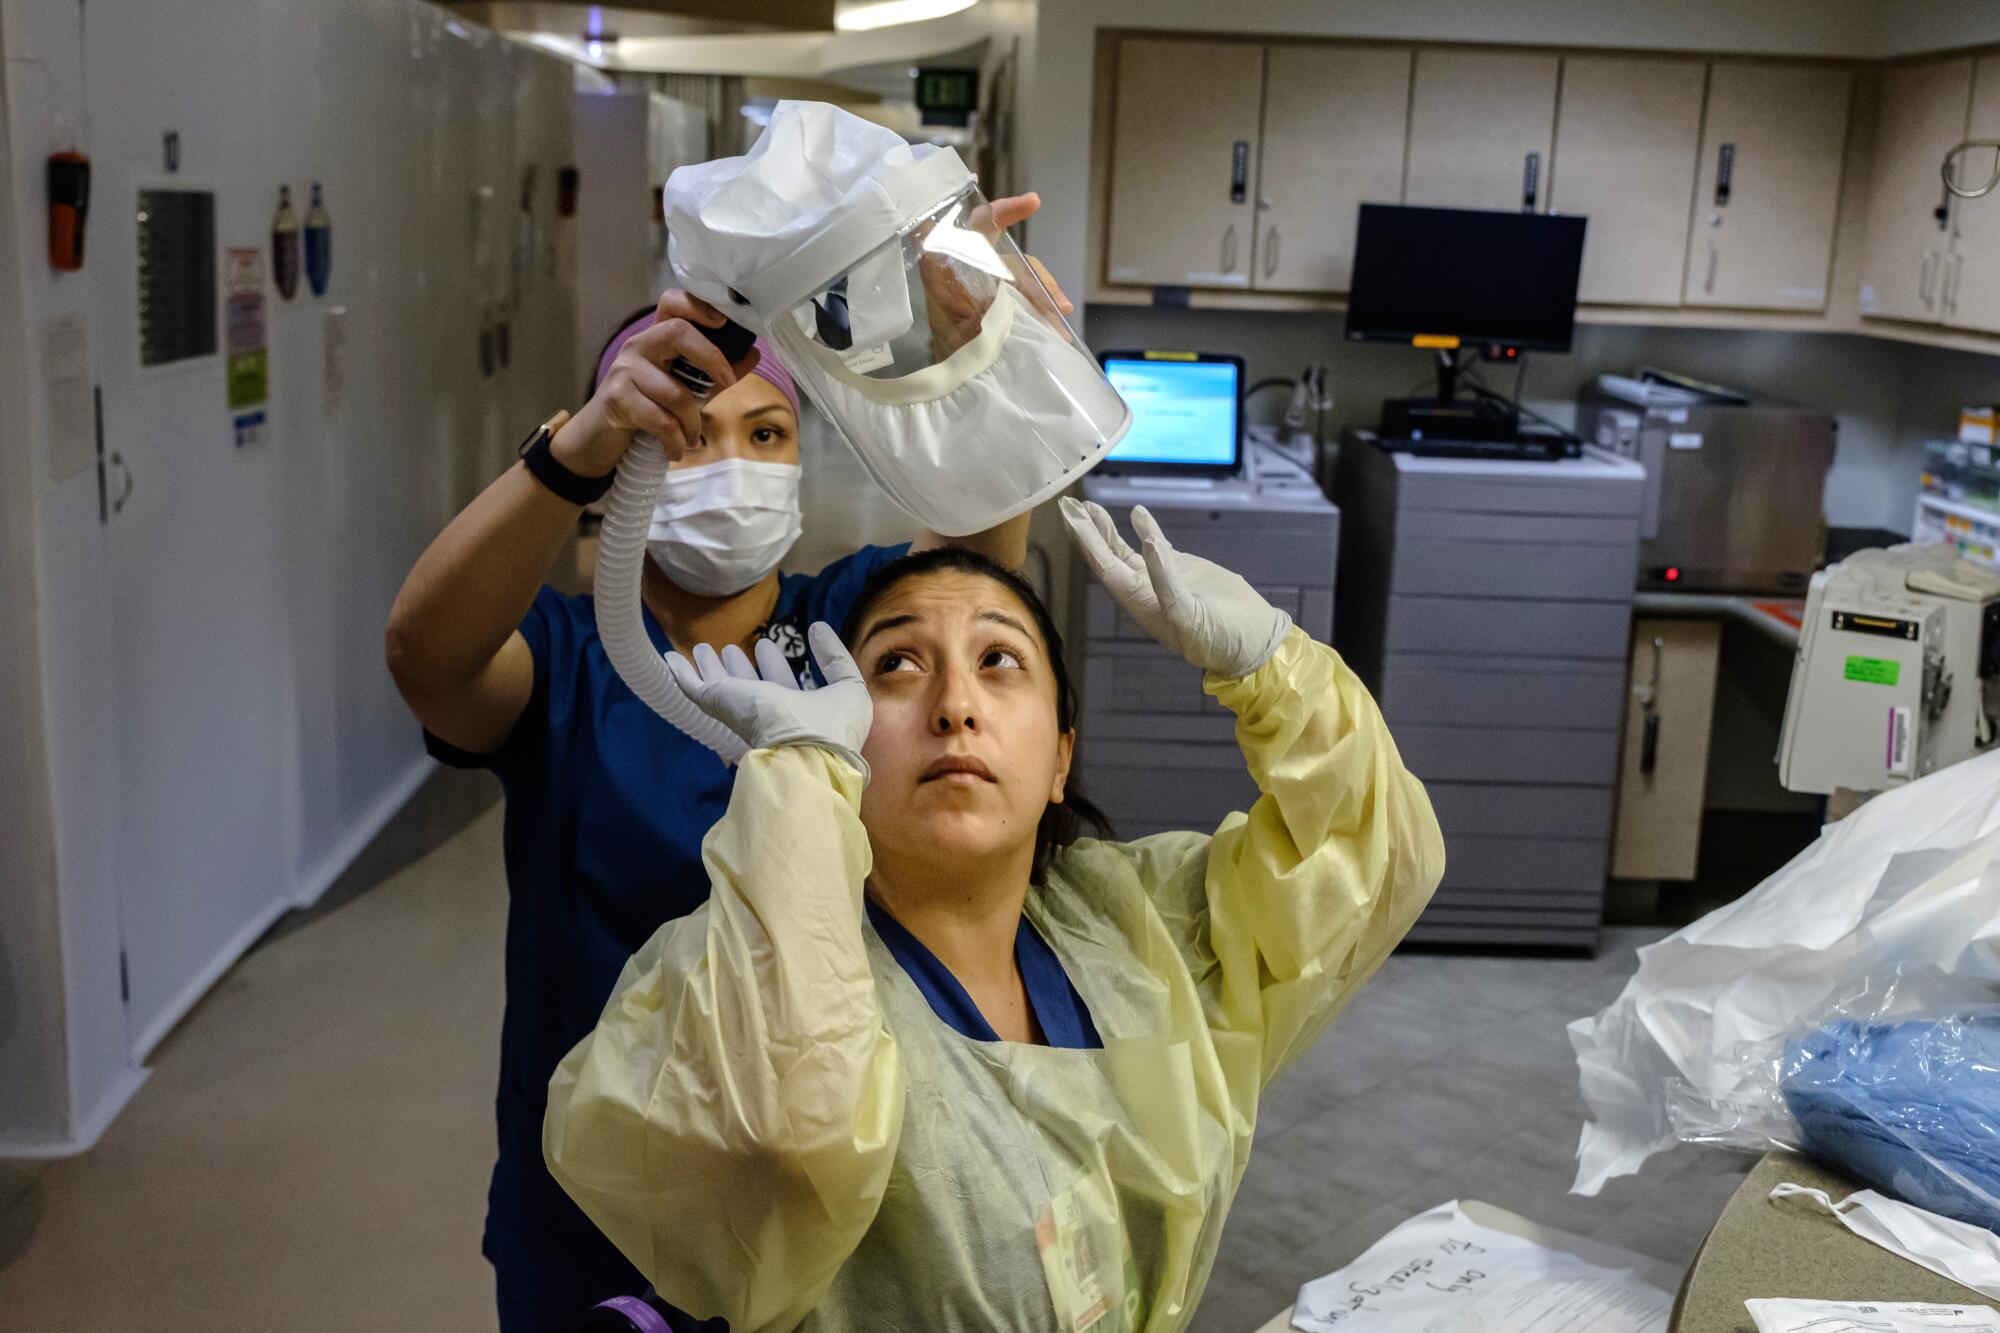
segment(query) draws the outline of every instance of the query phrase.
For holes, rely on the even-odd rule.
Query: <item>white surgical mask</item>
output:
[[[2000,1237],[1984,1228],[1948,1218],[1868,1190],[1855,1191],[1836,1204],[1824,1191],[1786,1182],[1772,1189],[1770,1199],[1793,1198],[1810,1201],[1832,1213],[1847,1230],[1916,1264],[1989,1297],[2000,1299]]]
[[[799,495],[801,468],[797,465],[730,459],[694,467],[668,470],[652,522],[647,547],[651,560],[681,588],[702,596],[721,597],[745,590],[773,571],[798,538],[802,529]]]

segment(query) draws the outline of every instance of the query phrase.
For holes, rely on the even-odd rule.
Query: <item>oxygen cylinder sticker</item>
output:
[[[304,259],[307,280],[315,297],[324,296],[329,284],[331,260],[330,217],[324,205],[321,184],[314,181],[311,190],[310,204],[304,223]]]
[[[292,204],[289,186],[281,186],[278,206],[272,226],[272,265],[274,282],[282,298],[289,301],[296,294],[300,272],[300,224]]]

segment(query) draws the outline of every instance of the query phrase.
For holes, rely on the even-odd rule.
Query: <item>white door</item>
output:
[[[129,987],[128,1022],[135,1054],[143,1056],[287,900],[283,751],[286,669],[270,489],[279,438],[242,448],[235,442],[223,373],[225,246],[268,246],[277,181],[265,179],[256,115],[259,13],[253,0],[153,0],[145,5],[88,5],[84,16],[94,194],[91,222],[92,337],[109,468],[107,513],[116,653],[118,780],[100,815],[112,824]],[[146,259],[159,280],[141,294],[141,191],[158,191],[144,226],[177,220],[179,233],[154,235]],[[195,353],[143,364],[141,299],[157,351]],[[201,208],[212,207],[212,232],[198,225]]]

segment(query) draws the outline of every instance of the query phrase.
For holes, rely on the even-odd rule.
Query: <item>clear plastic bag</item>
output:
[[[1941,1215],[2000,1231],[2000,992],[1985,984],[1924,966],[1873,978],[1811,1016],[1790,1036],[1741,1045],[1727,1053],[1743,1074],[1730,1097],[1706,1097],[1684,1078],[1663,1081],[1668,1117],[1679,1140],[1761,1152],[1773,1148],[1804,1151],[1868,1185]]]
[[[1920,1107],[1896,1111],[1859,1090],[1871,1076],[1884,1094],[1898,1082],[1928,1097],[1994,1088],[1993,1112],[1963,1118],[1964,1137],[2000,1175],[2000,1078],[1991,1067],[2000,1045],[1987,1046],[2000,1005],[2000,751],[1947,768],[1876,798],[1842,821],[1750,894],[1641,952],[1638,971],[1612,1006],[1569,1027],[1589,1115],[1579,1146],[1576,1192],[1594,1195],[1607,1179],[1636,1172],[1651,1155],[1681,1141],[1724,1144],[1748,1150],[1810,1146],[1788,1101],[1834,1067],[1805,1059],[1833,1060],[1845,1038],[1844,1080],[1832,1086],[1874,1108],[1920,1153],[1927,1132]],[[1881,1063],[1885,1040],[1875,1031],[1927,1020],[1948,1023],[1925,1050],[1943,1081],[1926,1084]],[[1996,1188],[1953,1158],[1935,1164],[1942,1179],[1960,1176],[1973,1204],[1993,1205]],[[1912,1169],[1910,1189],[1926,1188]],[[1906,1193],[1893,1179],[1884,1192]]]
[[[1840,1017],[1789,1042],[1778,1072],[1784,1105],[1795,1121],[1799,1145],[1812,1155],[1875,1188],[1943,1216],[2000,1232],[2000,1005],[1990,1005],[1896,1018]]]

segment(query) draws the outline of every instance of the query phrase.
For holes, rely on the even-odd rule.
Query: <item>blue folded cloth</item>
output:
[[[1803,1147],[1814,1156],[1876,1188],[1944,1216],[2000,1231],[2000,1012],[1980,1015],[1877,1023],[1841,1019],[1790,1043],[1779,1072],[1785,1103],[1799,1124]]]

